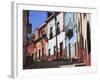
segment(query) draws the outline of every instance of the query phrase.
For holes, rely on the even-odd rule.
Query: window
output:
[[[71,50],[70,45],[71,47],[70,43],[68,44],[69,48],[69,58],[71,58]]]
[[[40,58],[40,49],[39,51],[39,60]]]
[[[42,30],[41,33],[41,35],[44,35],[45,34],[45,30]]]
[[[56,53],[56,46],[54,46],[54,57]]]
[[[51,52],[50,48],[48,51],[49,53],[49,58],[50,56],[50,50]]]
[[[52,26],[50,29],[49,38],[52,39],[53,37]]]
[[[63,52],[63,43],[61,41],[60,46],[60,58],[62,56]]]
[[[52,31],[52,26],[50,29],[50,34]]]
[[[57,22],[56,31],[57,36],[60,32],[60,26],[59,22]]]
[[[59,27],[60,26],[58,21],[57,23],[57,27]]]
[[[44,48],[42,48],[42,58],[44,55]]]
[[[37,52],[35,52],[35,61],[37,58]]]
[[[77,54],[76,48],[77,50],[76,46],[76,42],[75,45],[75,57],[77,56],[76,52]]]

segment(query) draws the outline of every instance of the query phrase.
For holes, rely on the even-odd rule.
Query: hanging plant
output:
[[[71,29],[69,29],[66,33],[66,37],[67,35],[69,39],[72,38],[73,34],[73,30]]]

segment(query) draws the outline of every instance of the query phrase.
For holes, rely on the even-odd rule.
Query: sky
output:
[[[32,25],[32,33],[34,33],[35,29],[39,27],[44,23],[47,18],[47,12],[45,11],[29,11],[29,23],[33,24]]]

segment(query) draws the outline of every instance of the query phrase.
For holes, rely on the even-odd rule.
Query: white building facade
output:
[[[48,34],[47,32],[48,40],[48,53],[51,57],[52,55],[57,57],[56,58],[58,57],[59,58],[64,58],[67,56],[63,54],[66,52],[64,52],[65,46],[65,39],[64,24],[64,13],[59,13],[56,15],[52,15],[52,18],[47,25],[47,29],[48,31],[47,30]]]

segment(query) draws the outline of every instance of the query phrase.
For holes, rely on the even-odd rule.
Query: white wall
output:
[[[63,26],[64,23],[63,18],[64,15],[63,12],[61,13],[57,16],[57,22],[61,23],[60,24],[59,27],[60,25],[60,31],[62,31],[64,27]]]
[[[50,29],[52,26],[53,36],[55,36],[55,19],[52,19],[47,25],[47,32],[48,30],[47,35],[49,39],[49,35]]]
[[[75,58],[75,47],[74,43],[72,47],[71,45],[71,58]]]
[[[60,33],[61,34],[57,35],[58,45],[58,52],[60,49],[59,50],[60,47],[60,43],[63,42],[63,48],[65,48],[65,32],[63,30],[63,13],[59,13],[61,14],[57,15],[57,22],[59,22]],[[48,36],[49,38],[50,27],[53,26],[52,28],[53,30],[53,38],[48,40],[48,49],[50,49],[51,55],[54,54],[54,46],[56,46],[56,42],[55,29],[55,19],[54,19],[49,22],[47,28],[48,26]]]
[[[47,25],[47,31],[48,29],[47,35],[49,40],[48,41],[48,46],[47,44],[48,48],[48,51],[50,48],[51,55],[52,55],[54,51],[53,52],[53,48],[56,44],[56,38],[55,37],[51,39],[50,39],[49,35],[51,26],[52,28],[53,36],[55,36],[55,18],[51,20]]]
[[[63,48],[65,48],[65,32],[62,32],[57,36],[58,40],[58,48],[60,48],[60,43],[63,42]]]

